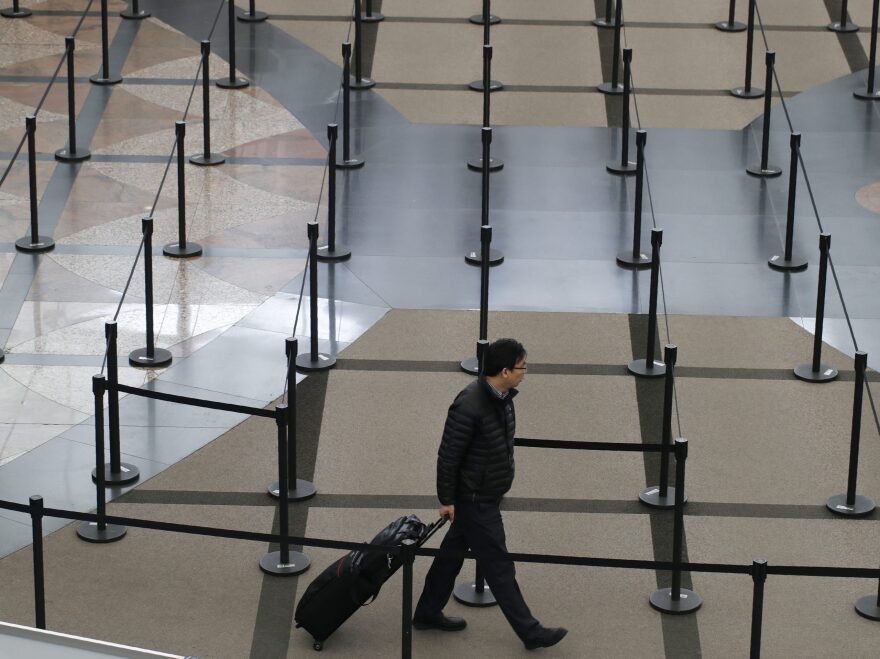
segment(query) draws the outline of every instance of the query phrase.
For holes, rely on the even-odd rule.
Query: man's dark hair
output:
[[[514,339],[510,338],[501,338],[489,344],[485,349],[483,360],[483,376],[493,376],[499,374],[504,368],[513,369],[517,362],[526,357],[526,351],[522,344]]]

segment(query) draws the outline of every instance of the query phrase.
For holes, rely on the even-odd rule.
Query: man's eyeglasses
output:
[[[515,366],[510,370],[522,370],[527,371],[528,369],[528,365],[524,365],[520,367],[516,366]]]

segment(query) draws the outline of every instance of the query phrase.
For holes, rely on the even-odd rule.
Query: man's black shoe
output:
[[[535,637],[525,642],[526,649],[531,650],[542,648],[550,647],[561,641],[567,635],[567,629],[563,628],[549,628],[541,627]]]
[[[413,618],[412,624],[415,628],[420,630],[435,629],[446,631],[459,631],[465,629],[467,623],[463,618],[457,617],[448,617],[441,614],[439,617],[430,619]]]

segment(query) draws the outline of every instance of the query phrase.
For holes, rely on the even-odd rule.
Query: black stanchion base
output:
[[[236,16],[237,20],[241,22],[252,23],[262,22],[268,20],[268,14],[262,11],[257,10],[252,14],[249,12],[245,12]]]
[[[650,605],[655,609],[663,613],[678,615],[692,613],[701,607],[702,603],[702,598],[694,592],[683,588],[680,589],[680,600],[672,600],[671,588],[664,588],[656,591],[649,598]]]
[[[118,75],[104,78],[101,74],[93,74],[89,79],[91,83],[104,86],[114,85],[122,82],[122,77]]]
[[[211,154],[199,154],[190,157],[189,162],[198,166],[216,166],[225,163],[226,159],[224,155],[213,153]]]
[[[880,606],[878,606],[878,599],[877,595],[869,595],[859,599],[855,605],[856,612],[861,616],[871,620],[880,621]]]
[[[783,255],[775,255],[768,260],[768,265],[772,268],[779,271],[801,271],[806,269],[809,263],[804,259],[793,258],[790,260],[785,260]]]
[[[747,30],[747,25],[741,22],[737,21],[731,22],[726,21],[715,22],[714,26],[717,30],[725,32],[739,32]]]
[[[370,79],[363,76],[359,82],[356,78],[352,78],[349,85],[350,89],[355,90],[364,90],[369,89],[375,86],[376,84],[375,80]]]
[[[474,91],[482,92],[484,88],[483,80],[481,79],[472,82],[468,84],[468,88]],[[490,92],[494,92],[503,89],[503,83],[497,80],[490,80]]]
[[[599,28],[606,29],[612,29],[616,27],[616,19],[613,17],[608,20],[604,18],[597,18],[592,21],[593,25]]]
[[[472,16],[468,19],[470,23],[478,25],[483,25],[484,23],[482,14],[478,14]],[[502,22],[501,18],[493,14],[489,14],[489,21],[490,25],[496,25]]]
[[[248,79],[240,77],[234,78],[222,78],[215,81],[216,86],[223,89],[238,89],[247,87],[251,84]]]
[[[471,375],[475,376],[479,374],[479,363],[477,357],[470,357],[465,359],[460,362],[460,367],[462,371]]]
[[[346,160],[341,158],[336,161],[336,167],[339,169],[356,169],[360,168],[364,166],[365,162],[363,158],[357,156],[353,156]]]
[[[848,506],[845,494],[841,494],[830,497],[826,502],[826,506],[831,512],[841,516],[854,517],[864,516],[870,514],[875,508],[875,501],[869,497],[856,494],[853,506]]]
[[[744,87],[739,87],[730,90],[731,95],[738,98],[751,99],[762,98],[764,95],[764,90],[757,87],[751,87],[749,90]]]
[[[49,251],[55,248],[55,243],[52,238],[38,235],[36,241],[33,241],[30,234],[15,241],[15,246],[17,250],[29,253],[36,253]]]
[[[641,503],[650,507],[658,509],[670,509],[674,508],[675,502],[675,487],[667,487],[667,492],[666,496],[660,496],[660,486],[652,486],[642,490],[639,494],[639,499]],[[686,493],[684,497],[684,503],[688,502]]]
[[[384,21],[385,17],[382,13],[373,11],[373,13],[369,15],[364,13],[361,14],[361,22],[366,23],[374,23]]]
[[[853,97],[863,100],[880,100],[880,91],[869,91],[866,89],[865,91],[857,90],[853,92]]]
[[[288,552],[288,563],[281,563],[280,551],[274,552],[269,552],[260,559],[260,569],[265,573],[277,576],[294,576],[304,572],[310,567],[310,559],[300,552],[292,551]]]
[[[296,478],[295,489],[288,489],[287,501],[301,501],[309,499],[315,496],[317,492],[316,488],[312,482]],[[276,480],[268,486],[267,491],[270,496],[278,499],[279,493],[279,484]]]
[[[666,365],[662,361],[656,360],[653,361],[653,366],[649,368],[646,359],[636,359],[627,365],[628,372],[638,377],[655,378],[664,376],[666,371]]]
[[[152,358],[148,356],[146,347],[132,351],[129,355],[129,362],[131,366],[146,368],[159,368],[171,363],[173,357],[171,353],[167,350],[159,348],[154,348],[154,354]]]
[[[475,171],[482,171],[483,165],[483,161],[482,157],[468,160],[467,165],[468,169]],[[489,162],[489,171],[492,172],[502,170],[505,164],[499,159],[490,157]]]
[[[119,13],[119,15],[124,19],[133,20],[140,20],[148,18],[152,15],[149,12],[142,10],[136,13],[129,10],[126,10]]]
[[[76,533],[79,538],[87,542],[100,544],[114,542],[120,540],[127,532],[127,527],[117,525],[107,524],[104,530],[99,530],[97,522],[86,522],[77,527]]]
[[[11,8],[7,8],[0,11],[0,16],[7,18],[20,18],[27,17],[32,15],[32,10],[25,8],[20,8],[17,12]]]
[[[597,86],[597,90],[602,93],[608,95],[619,95],[623,94],[624,88],[623,84],[619,82],[616,86],[611,82],[604,82]]]
[[[464,258],[467,264],[477,266],[481,266],[481,252],[479,248],[466,253]],[[489,254],[489,266],[491,267],[499,265],[504,262],[504,255],[499,251],[494,249],[490,249]]]
[[[636,175],[637,167],[635,162],[629,161],[625,164],[618,160],[619,161],[608,162],[606,165],[606,170],[610,173],[620,175]]]
[[[203,249],[200,244],[192,242],[188,242],[181,246],[179,243],[172,243],[166,244],[163,248],[163,255],[176,258],[187,258],[202,255]]]
[[[745,171],[751,176],[765,178],[772,178],[781,175],[782,169],[774,165],[770,165],[766,168],[762,168],[760,164],[756,164],[747,167]]]
[[[119,472],[112,472],[110,463],[105,463],[104,470],[105,487],[114,487],[130,483],[139,479],[140,473],[137,467],[129,463],[121,462]],[[94,468],[91,475],[93,482],[96,482],[96,471]]]
[[[296,368],[301,371],[308,372],[314,372],[326,370],[334,367],[336,363],[336,357],[333,355],[328,355],[324,353],[317,353],[317,359],[312,360],[310,351],[297,356],[296,361]]]
[[[348,247],[340,243],[336,243],[335,248],[331,251],[328,246],[322,246],[317,249],[317,258],[319,262],[336,262],[346,260],[350,258],[352,253]]]
[[[858,25],[848,21],[844,23],[836,22],[832,22],[826,26],[829,31],[840,33],[849,33],[856,32],[860,29]]]
[[[839,374],[838,370],[823,363],[821,363],[818,371],[812,371],[812,363],[805,363],[799,365],[793,369],[794,375],[799,379],[806,382],[821,383],[830,382],[837,379]]]
[[[88,149],[80,149],[75,152],[71,152],[66,148],[55,151],[55,159],[62,162],[80,162],[88,159],[92,156]]]
[[[476,584],[473,582],[462,583],[456,586],[453,592],[453,596],[456,601],[467,606],[476,607],[487,607],[495,605],[497,603],[495,598],[488,586],[486,585],[481,593],[476,591]]]
[[[642,269],[649,268],[651,264],[651,258],[647,255],[641,252],[637,255],[634,255],[632,250],[626,250],[618,254],[616,258],[617,264],[622,267],[637,269]]]

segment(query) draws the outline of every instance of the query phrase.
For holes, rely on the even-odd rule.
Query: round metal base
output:
[[[361,22],[366,23],[374,23],[384,21],[385,17],[382,13],[373,11],[372,14],[368,15],[364,13],[361,14]]]
[[[139,479],[140,473],[137,467],[129,463],[122,462],[120,465],[120,472],[112,472],[110,463],[104,463],[104,471],[105,487],[113,487],[130,483]],[[96,482],[96,471],[94,468],[91,475],[93,482]]]
[[[136,13],[129,10],[126,10],[119,13],[122,18],[130,20],[140,20],[148,18],[151,16],[151,13],[142,10]]]
[[[21,8],[17,11],[15,11],[11,8],[7,8],[0,11],[0,16],[7,18],[20,18],[27,17],[32,15],[32,10],[25,8]]]
[[[680,600],[673,600],[671,594],[671,588],[664,588],[656,591],[649,598],[650,604],[653,608],[663,613],[678,615],[692,613],[701,607],[702,603],[702,598],[694,592],[687,589],[680,588]]]
[[[820,363],[818,371],[812,371],[812,363],[805,363],[799,365],[793,369],[794,375],[799,379],[806,382],[821,383],[830,382],[836,379],[839,375],[838,370],[823,363]]]
[[[317,492],[316,488],[312,482],[300,479],[296,479],[295,485],[295,489],[288,489],[287,501],[301,501],[309,499],[315,496]],[[275,498],[279,497],[279,483],[276,481],[269,485],[267,489],[269,495]]]
[[[482,171],[483,165],[483,161],[482,156],[478,158],[472,159],[467,161],[467,168],[473,171]],[[490,157],[489,162],[489,171],[492,172],[502,170],[505,164],[499,159]]]
[[[129,356],[129,363],[133,366],[145,368],[159,368],[171,363],[172,359],[172,354],[167,350],[159,348],[155,348],[153,357],[151,359],[147,354],[147,348],[141,348],[131,352]]]
[[[660,489],[659,486],[651,486],[639,492],[639,498],[640,502],[647,506],[658,509],[673,509],[675,504],[675,488],[668,486],[666,496],[659,496]],[[688,502],[686,493],[684,497],[684,503]]]
[[[322,246],[317,249],[317,258],[319,262],[336,262],[346,260],[351,257],[351,250],[346,246],[337,242],[335,248],[331,251],[328,246]]]
[[[114,542],[120,540],[127,532],[127,527],[118,525],[108,524],[104,530],[99,530],[97,522],[86,522],[77,527],[76,533],[79,538],[85,541],[97,544]]]
[[[634,255],[631,249],[619,253],[616,258],[617,264],[622,267],[638,269],[642,269],[650,267],[651,263],[651,258],[644,253],[639,253],[638,255]]]
[[[355,90],[361,90],[370,89],[376,85],[376,81],[365,77],[362,77],[359,83],[356,78],[352,78],[349,85],[350,89]]]
[[[747,30],[747,25],[741,22],[737,21],[731,23],[727,21],[721,21],[716,23],[715,23],[714,27],[719,31],[728,32],[739,32]]]
[[[166,244],[163,248],[163,254],[170,257],[181,258],[200,256],[203,251],[202,246],[197,243],[191,242],[187,242],[182,246],[178,243],[172,243]]]
[[[855,604],[856,612],[863,617],[871,620],[880,621],[880,606],[878,606],[878,599],[877,595],[869,595],[859,599]]]
[[[804,259],[793,258],[790,260],[785,260],[783,256],[779,255],[773,255],[768,261],[768,265],[772,268],[779,271],[801,271],[806,269],[809,263]]]
[[[268,16],[266,12],[256,10],[252,15],[250,12],[245,12],[236,16],[237,20],[241,22],[252,23],[262,22],[267,20]]]
[[[866,89],[865,91],[857,90],[853,92],[853,97],[863,100],[880,100],[880,91],[876,91],[870,92]]]
[[[304,572],[310,567],[310,559],[300,552],[292,551],[288,552],[288,563],[281,563],[281,558],[280,551],[266,553],[261,559],[259,565],[261,570],[266,573],[277,576],[294,576]]]
[[[460,364],[460,369],[466,373],[477,376],[479,373],[479,363],[477,357],[471,357],[463,360]]]
[[[122,77],[117,75],[118,76],[111,76],[106,78],[99,74],[93,74],[89,79],[91,83],[104,86],[114,85],[122,82]]]
[[[597,90],[603,94],[612,95],[618,95],[623,94],[624,88],[623,83],[618,83],[616,86],[611,83],[613,82],[604,82],[597,86]]]
[[[364,166],[365,162],[363,158],[357,156],[353,156],[346,160],[339,158],[336,162],[336,167],[339,169],[356,169],[360,168]]]
[[[752,87],[747,90],[743,87],[739,87],[730,90],[730,94],[735,97],[749,99],[762,98],[764,95],[764,90],[757,87]]]
[[[606,29],[612,29],[616,27],[616,21],[613,16],[609,21],[604,18],[597,18],[592,21],[593,25],[599,28]]]
[[[482,14],[478,14],[472,16],[468,19],[470,23],[478,25],[483,25],[484,23]],[[489,16],[489,21],[490,25],[496,25],[502,23],[501,18],[495,15],[491,14]]]
[[[80,162],[88,159],[92,156],[88,149],[80,149],[75,152],[71,152],[66,147],[55,151],[55,159],[62,162]]]
[[[29,253],[36,253],[49,251],[55,248],[55,243],[52,238],[38,235],[36,241],[33,241],[30,234],[15,241],[15,246],[17,250]]]
[[[638,377],[655,378],[664,376],[666,371],[666,367],[664,362],[655,359],[651,368],[648,367],[646,359],[636,359],[627,365],[628,372]]]
[[[760,163],[746,167],[746,173],[754,177],[771,178],[781,175],[782,169],[774,165],[770,165],[765,169],[761,167]]]
[[[497,604],[496,600],[488,585],[484,585],[484,589],[481,593],[476,591],[476,585],[473,581],[466,583],[462,583],[456,586],[453,592],[453,596],[456,601],[467,606],[476,607],[488,607]]]
[[[332,355],[328,355],[323,353],[317,353],[317,360],[312,360],[310,351],[297,356],[296,361],[296,368],[301,371],[308,372],[315,372],[329,369],[335,366],[336,362],[336,357]]]
[[[618,161],[614,161],[606,163],[606,170],[610,173],[620,175],[634,175],[637,170],[636,162],[629,161],[624,165],[619,159]]]
[[[484,87],[483,80],[481,79],[472,82],[468,84],[468,88],[474,91],[478,91],[480,92],[484,91]],[[503,89],[503,83],[497,80],[490,80],[490,92],[494,92]]]
[[[189,162],[195,165],[202,166],[216,166],[225,163],[226,159],[224,155],[213,153],[209,155],[203,154],[194,155],[190,157]]]
[[[847,33],[856,32],[860,29],[858,25],[848,21],[844,23],[836,22],[832,22],[826,26],[829,31],[840,33]]]
[[[856,494],[853,507],[846,504],[846,494],[841,494],[830,497],[826,503],[827,508],[832,512],[838,515],[850,517],[857,517],[869,514],[875,509],[875,504],[874,500],[868,497]]]
[[[222,78],[215,81],[216,86],[223,89],[238,89],[247,87],[250,85],[250,81],[245,78],[238,77],[234,78]]]
[[[480,249],[470,251],[465,254],[465,260],[469,265],[480,266],[482,262]],[[504,262],[504,256],[500,251],[493,249],[489,249],[489,266],[497,266]]]

